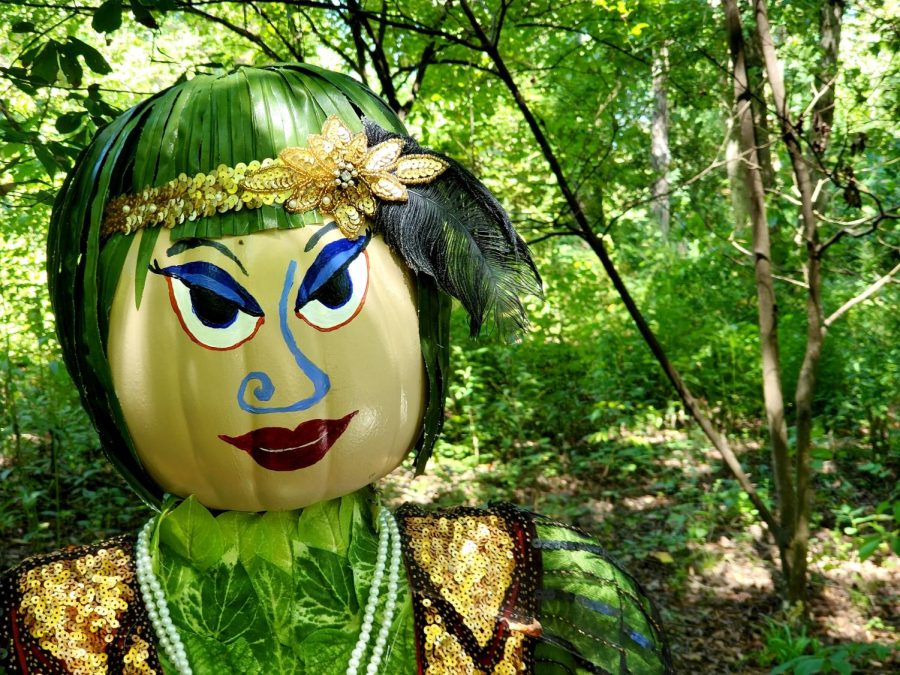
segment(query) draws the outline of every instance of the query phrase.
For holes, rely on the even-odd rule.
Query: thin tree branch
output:
[[[808,284],[804,282],[784,276],[773,273],[771,275],[773,279],[779,280],[799,287],[804,289],[808,289]],[[752,260],[755,257],[753,252],[743,246],[733,238],[729,238],[729,243],[737,250]]]
[[[760,168],[757,160],[753,159],[756,152],[763,146],[756,145],[747,149],[743,149],[734,157],[722,160],[716,159],[696,174],[672,186],[668,191],[655,196],[642,197],[626,204],[617,214],[610,219],[610,227],[633,209],[645,204],[650,203],[661,196],[668,197],[697,182],[716,169],[738,162],[745,162],[750,168]],[[717,153],[716,158],[722,154],[728,142],[730,134],[726,135]],[[768,142],[767,147],[772,145],[775,141]]]
[[[851,308],[867,299],[876,293],[882,288],[893,280],[900,270],[900,262],[893,269],[870,285],[861,293],[847,301],[827,318],[822,322],[826,331],[835,321],[848,312]]]
[[[264,11],[254,2],[248,3],[257,14],[259,16],[265,21],[282,43],[288,50],[292,57],[298,61],[302,61],[303,59],[302,53],[293,46],[292,43],[287,40],[278,27]]]
[[[771,247],[762,174],[756,148],[756,136],[754,128],[752,102],[754,95],[750,87],[745,44],[737,0],[723,0],[725,27],[733,69],[735,119],[738,126],[741,151],[748,157],[744,178],[748,189],[750,218],[752,230],[754,270],[757,295],[761,371],[764,401],[778,501],[779,533],[776,537],[783,565],[788,561],[785,552],[793,533],[794,511],[794,490],[790,475],[790,457],[779,352],[777,303],[772,274]]]
[[[276,61],[280,61],[285,60],[279,54],[269,47],[263,39],[258,35],[227,20],[194,7],[187,3],[179,3],[178,8],[182,11],[199,16],[207,20],[221,25],[251,42],[270,58]]]
[[[319,40],[324,45],[330,50],[336,53],[347,65],[351,69],[359,76],[362,83],[368,86],[368,82],[365,71],[365,55],[357,52],[357,60],[353,59],[331,41],[323,35],[316,23],[303,9],[297,11],[306,21],[312,32]]]
[[[435,64],[463,66],[461,67],[470,68],[496,76],[499,76],[495,69],[488,67],[463,59],[445,58],[436,59],[431,63]]]
[[[399,100],[384,47],[386,6],[382,3],[382,12],[373,19],[379,22],[375,31],[370,20],[365,14],[356,0],[348,0],[348,10],[350,14],[351,33],[356,44],[358,53],[362,50],[366,52],[370,58],[381,86],[381,93],[392,110],[398,113],[402,106]],[[365,42],[361,28],[367,33],[371,42],[371,49]]]
[[[432,40],[426,46],[423,51],[418,63],[414,80],[411,87],[410,95],[397,112],[401,120],[405,120],[418,96],[428,67],[433,61],[436,50],[435,42]]]
[[[75,13],[94,13],[99,6],[83,6],[59,4],[32,2],[17,0],[0,0],[0,5],[8,5],[18,7],[24,7],[46,9],[64,10]]]
[[[616,51],[648,68],[651,66],[651,62],[612,42],[581,28],[556,24],[549,22],[518,22],[515,24],[517,28],[538,28],[545,30],[564,32],[569,32],[588,36],[594,41]]]
[[[895,220],[900,219],[900,213],[896,206],[886,210],[883,207],[879,198],[867,190],[858,188],[859,193],[868,197],[874,201],[879,213],[865,230],[855,230],[851,227],[846,226],[841,228],[817,248],[817,257],[821,259],[826,250],[846,236],[857,238],[869,235],[875,231],[883,220]]]
[[[800,120],[806,118],[814,110],[821,99],[829,95],[829,94],[833,96],[833,86],[837,79],[837,75],[834,75],[822,88],[817,91],[814,88],[814,95],[800,116]]]
[[[780,539],[780,529],[777,522],[763,501],[737,459],[727,439],[720,434],[689,390],[678,372],[668,358],[652,330],[640,311],[609,256],[605,243],[592,228],[575,194],[570,187],[562,167],[539,122],[518,87],[497,47],[493,45],[472,11],[467,0],[460,0],[460,5],[483,49],[493,61],[498,72],[498,76],[503,81],[532,132],[554,176],[583,237],[598,257],[648,346],[689,411],[721,455],[732,473],[744,489],[775,537]]]
[[[754,0],[755,19],[767,75],[782,133],[782,139],[787,149],[801,201],[800,212],[803,225],[803,240],[805,251],[805,274],[808,285],[806,308],[807,322],[806,344],[795,392],[796,421],[795,462],[795,517],[789,549],[788,600],[801,604],[805,610],[809,531],[813,491],[811,457],[814,396],[818,363],[820,359],[824,338],[819,249],[810,170],[801,148],[801,135],[789,115],[782,70],[777,57],[769,23],[766,0]]]
[[[498,47],[502,31],[503,26],[508,8],[511,3],[505,0],[501,0],[499,11],[496,16],[496,20],[492,29],[493,36],[491,41],[494,47]]]
[[[880,217],[886,218],[890,219],[900,217],[900,207],[896,206],[888,209],[883,216],[879,215],[863,217],[853,221],[842,221],[828,217],[823,214],[816,212],[816,216],[822,221],[831,224],[840,226],[844,228],[853,228],[858,227]]]

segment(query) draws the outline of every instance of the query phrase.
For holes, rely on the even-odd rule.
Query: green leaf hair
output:
[[[182,173],[189,175],[278,155],[283,148],[306,145],[307,136],[319,132],[327,116],[338,115],[351,129],[372,134],[407,137],[401,122],[377,96],[354,79],[304,64],[260,68],[242,67],[224,76],[200,76],[174,86],[131,108],[98,133],[67,177],[52,211],[48,245],[48,278],[63,356],[108,457],[139,495],[151,505],[158,505],[162,492],[139,462],[115,393],[106,352],[110,307],[134,235],[114,235],[103,241],[100,236],[104,207],[110,198],[168,182]],[[413,271],[416,282],[420,337],[427,378],[427,404],[422,434],[416,445],[416,470],[421,473],[441,430],[448,370],[450,295],[460,298],[470,315],[473,334],[478,332],[486,314],[494,315],[498,326],[524,326],[524,311],[518,298],[520,292],[539,292],[539,278],[521,239],[512,231],[505,213],[478,180],[453,162],[453,190],[449,182],[413,195],[426,227],[418,232],[401,207],[392,219],[376,213],[376,227],[384,232],[386,241]],[[265,207],[187,221],[171,230],[172,240],[247,235],[263,230],[296,228],[320,219],[314,214],[293,215],[278,207]],[[141,230],[136,275],[135,301],[139,303],[158,229]],[[456,188],[475,198],[460,197]]]

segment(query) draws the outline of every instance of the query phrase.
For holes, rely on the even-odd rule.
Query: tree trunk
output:
[[[754,0],[756,25],[783,140],[788,151],[801,203],[802,236],[806,255],[804,263],[807,285],[807,336],[806,347],[795,394],[796,414],[796,517],[792,539],[789,544],[790,570],[788,581],[788,600],[793,603],[805,603],[810,510],[812,498],[811,469],[811,442],[816,374],[824,337],[816,218],[813,206],[813,193],[810,172],[802,151],[798,132],[787,108],[784,81],[772,38],[765,0]]]
[[[813,107],[813,117],[809,139],[810,145],[815,153],[821,157],[826,151],[834,119],[835,91],[838,72],[838,59],[844,4],[843,0],[824,0],[820,16],[820,36],[821,60],[815,75],[816,92],[820,94]],[[823,213],[828,203],[828,190],[820,189],[816,193],[815,208],[819,213]],[[817,183],[825,178],[821,171],[813,170],[813,180]]]
[[[764,85],[766,80],[759,39],[755,32],[751,32],[743,44],[747,91],[752,93],[749,102],[752,113],[752,130],[755,141],[756,165],[759,169],[764,190],[770,190],[775,184],[775,173],[772,161],[771,140],[768,122],[767,104]],[[728,172],[732,194],[732,204],[736,211],[736,230],[742,229],[748,216],[750,197],[746,191],[751,179],[745,175],[748,160],[745,156],[742,161],[731,161],[741,154],[741,123],[735,119],[733,128],[734,136],[727,146]],[[735,105],[734,113],[738,110]]]
[[[652,68],[652,86],[655,104],[651,132],[651,165],[656,176],[652,189],[653,200],[652,208],[664,238],[668,238],[670,226],[669,172],[670,154],[668,134],[669,122],[667,89],[668,65],[668,43],[664,42],[655,53]]]
[[[745,164],[743,174],[747,181],[746,192],[748,199],[752,232],[758,307],[763,393],[772,454],[773,467],[778,497],[778,516],[782,535],[778,540],[783,571],[786,579],[790,577],[791,565],[787,549],[793,534],[795,496],[790,470],[791,466],[778,345],[778,313],[771,267],[771,250],[763,182],[758,157],[751,102],[752,98],[746,66],[746,52],[737,0],[724,0],[723,5],[734,75],[735,101],[735,117],[738,126],[741,150]]]
[[[674,365],[670,362],[656,336],[640,311],[611,260],[603,240],[592,228],[541,125],[517,85],[496,44],[491,41],[472,11],[467,0],[460,0],[460,5],[477,36],[482,49],[491,59],[495,66],[497,77],[503,82],[523,116],[550,168],[582,237],[594,251],[623,301],[641,335],[689,412],[701,428],[758,511],[761,519],[766,523],[776,540],[780,540],[782,536],[778,522],[760,496],[741,466],[726,437],[718,431],[699,403],[689,390]]]
[[[741,232],[746,227],[749,211],[749,198],[747,190],[750,180],[746,174],[747,168],[747,159],[741,156],[741,125],[734,115],[738,108],[735,103],[732,110],[732,116],[727,120],[729,136],[726,146],[725,155],[731,205],[734,217],[734,232]]]
[[[771,189],[775,184],[775,172],[772,161],[771,145],[772,141],[768,124],[768,114],[765,87],[766,78],[764,65],[758,36],[755,32],[751,32],[745,45],[745,55],[749,90],[753,92],[751,104],[754,133],[756,141],[757,153],[763,185],[766,190]]]

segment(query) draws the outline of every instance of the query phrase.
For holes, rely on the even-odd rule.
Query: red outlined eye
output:
[[[264,322],[264,314],[255,299],[228,274],[213,264],[202,262],[193,262],[161,269],[155,262],[150,271],[166,277],[171,305],[183,329],[195,343],[212,350],[227,350],[232,349],[252,338]]]
[[[362,250],[362,255],[358,255],[347,265],[338,269],[307,298],[296,310],[297,316],[316,329],[322,331],[334,330],[350,322],[361,311],[367,293],[369,276],[369,262],[367,253]]]

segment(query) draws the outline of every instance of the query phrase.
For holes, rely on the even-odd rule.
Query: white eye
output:
[[[155,262],[150,271],[165,276],[168,286],[171,305],[182,327],[190,338],[199,345],[214,350],[225,350],[232,349],[252,338],[264,321],[263,312],[253,297],[228,274],[214,265],[203,262],[193,262],[161,269]]]
[[[296,315],[313,327],[321,331],[335,330],[355,318],[363,306],[368,286],[369,266],[367,253],[363,250],[361,255],[357,255],[348,266],[335,272],[305,298],[302,286],[296,309]]]

